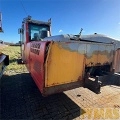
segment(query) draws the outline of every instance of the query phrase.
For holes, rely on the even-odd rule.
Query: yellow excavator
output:
[[[3,47],[3,42],[1,42],[0,45],[0,78],[1,78],[6,66],[9,65],[9,56],[2,53],[1,51],[2,45]],[[0,11],[0,33],[4,32],[3,31],[2,24],[2,13]]]

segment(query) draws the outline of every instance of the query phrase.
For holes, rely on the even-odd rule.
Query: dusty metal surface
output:
[[[118,49],[117,49],[115,53],[114,64],[115,72],[119,72],[120,74],[120,48]]]
[[[111,63],[113,59],[113,57],[114,45],[110,44],[99,44],[91,43],[87,43],[86,46],[86,64],[87,68],[89,66],[96,66],[100,65],[111,64]]]
[[[18,74],[13,72],[12,74],[8,76],[7,74],[2,77],[0,86],[1,88],[0,95],[1,99],[1,106],[0,119],[4,120],[7,119],[30,119],[34,120],[38,119],[47,120],[70,120],[75,119],[73,120],[90,119],[96,119],[94,120],[103,119],[114,119],[119,120],[120,118],[120,86],[110,85],[105,86],[101,88],[101,94],[96,94],[89,90],[85,88],[78,88],[64,92],[64,93],[57,94],[46,97],[42,97],[42,96],[39,91],[34,82],[28,73],[24,73]]]
[[[78,79],[82,80],[84,78],[83,76],[85,72],[85,67],[98,66],[106,65],[111,65],[111,64],[113,61],[114,49],[114,45],[112,44],[95,43],[81,42],[80,41],[76,42],[71,41],[69,42],[52,42],[47,57],[45,69],[45,86],[47,87],[62,84],[77,81]]]
[[[113,61],[114,50],[116,49],[115,46],[118,47],[120,47],[120,45],[116,46],[116,44],[113,44],[111,40],[112,40],[116,41],[115,40],[108,37],[102,37],[100,36],[96,37],[98,36],[92,37],[95,38],[96,42],[94,40],[90,42],[86,41],[88,40],[90,40],[92,39],[88,37],[88,39],[86,40],[85,39],[81,40],[77,40],[77,41],[72,39],[72,41],[70,37],[71,36],[65,35],[57,35],[59,36],[54,36],[47,38],[44,39],[45,42],[47,40],[52,41],[52,40],[58,43],[59,44],[61,44],[61,49],[62,49],[74,52],[79,52],[77,53],[81,54],[85,56],[85,63],[86,67],[93,66],[103,65],[107,64],[111,64]],[[110,42],[103,42],[103,41],[104,40],[104,41],[108,41]],[[118,42],[117,40],[116,43]]]
[[[84,65],[84,55],[78,53],[75,49],[77,49],[77,47],[74,47],[75,43],[71,44],[72,43],[52,43],[49,50],[51,51],[49,52],[48,50],[48,54],[45,65],[45,87],[48,87],[58,85],[69,83],[80,81],[81,81],[83,77]],[[78,46],[77,43],[76,45]],[[65,47],[67,48],[64,48]],[[67,88],[67,85],[66,86]]]

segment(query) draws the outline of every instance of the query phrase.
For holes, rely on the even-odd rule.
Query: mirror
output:
[[[18,29],[18,34],[22,34],[23,33],[23,29],[21,28]]]

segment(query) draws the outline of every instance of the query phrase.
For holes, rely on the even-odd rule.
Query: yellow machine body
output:
[[[64,84],[79,81],[77,80],[82,80],[84,70],[85,66],[84,65],[84,61],[85,57],[84,54],[81,54],[76,51],[71,51],[67,49],[64,49],[61,45],[66,43],[61,43],[61,44],[56,42],[52,42],[50,46],[50,47],[47,58],[45,65],[45,87],[49,87],[51,86]]]

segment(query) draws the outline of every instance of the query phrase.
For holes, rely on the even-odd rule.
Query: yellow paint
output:
[[[109,62],[107,63],[111,63],[113,58],[112,57],[114,56],[109,56],[108,58],[107,54],[103,55],[104,54],[98,54],[98,63],[99,63],[103,64]]]
[[[95,54],[93,54],[90,58],[86,58],[86,65],[88,66],[92,66],[91,64],[92,62],[94,66],[97,62],[97,57],[99,57]]]
[[[106,55],[102,54],[98,53],[100,54],[94,54],[89,58],[86,59],[86,64],[87,66],[91,66],[90,62],[91,63],[93,63],[93,65],[97,65],[95,64],[100,63],[102,65],[108,62],[110,62],[108,63],[112,62],[112,58],[111,60],[112,57],[110,57],[108,58],[106,54],[104,54]]]
[[[80,54],[77,52],[71,51],[67,49],[62,48],[59,44],[60,43],[51,43],[50,48],[48,52],[48,54],[45,65],[45,87],[51,87],[49,86],[59,85],[67,83],[76,82],[74,81],[82,80],[83,73],[84,69],[84,55]]]

